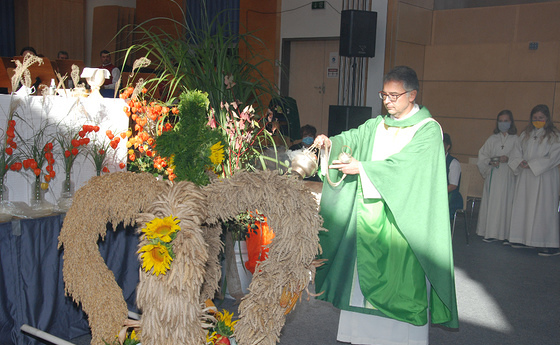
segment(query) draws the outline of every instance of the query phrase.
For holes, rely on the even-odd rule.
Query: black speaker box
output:
[[[345,106],[331,105],[329,108],[328,135],[330,137],[339,134],[344,131],[353,128],[355,128],[362,124],[368,119],[372,118],[372,107],[350,106]]]
[[[377,12],[356,10],[343,10],[341,13],[340,39],[339,50],[339,56],[356,57],[374,57],[375,55],[377,16]]]

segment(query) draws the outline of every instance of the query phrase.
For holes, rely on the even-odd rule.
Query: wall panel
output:
[[[499,81],[508,80],[509,74],[507,60],[508,62],[510,51],[510,44],[476,44],[454,45],[436,45],[426,46],[425,64],[424,73],[424,79],[429,80],[449,80],[462,81],[497,80]]]
[[[457,44],[484,44],[506,42],[512,41],[515,33],[515,21],[517,13],[517,7],[511,6],[502,6],[498,7],[492,7],[454,10],[434,11],[434,45]]]
[[[423,86],[423,104],[427,106],[434,116],[442,117],[451,117],[469,119],[475,119],[494,118],[497,113],[505,107],[506,101],[506,83],[482,82],[440,82],[424,81]]]
[[[539,42],[538,50],[529,50],[528,42],[512,44],[509,57],[508,76],[508,80],[515,81],[552,81],[557,80],[560,51],[560,41],[549,41],[545,42]]]
[[[519,6],[520,10],[517,31],[517,42],[540,41],[556,41],[559,39],[558,35],[560,32],[560,2],[555,2],[523,5]]]
[[[398,20],[399,24],[396,40],[424,45],[430,44],[431,38],[432,16],[432,11],[419,7],[401,3],[399,6]]]
[[[48,2],[39,0],[18,0],[15,8],[16,22],[16,54],[24,46],[33,46],[36,50],[38,54],[42,54],[50,59],[55,59],[59,50],[64,50],[68,51],[72,59],[83,59],[84,55],[84,15],[85,4],[84,0],[53,0]]]
[[[415,70],[420,80],[424,79],[424,54],[425,46],[421,45],[398,41],[396,44],[396,55],[395,66],[401,65],[405,65],[409,66]]]
[[[468,157],[476,157],[480,148],[491,134],[495,126],[495,119],[489,120],[484,120],[445,118],[435,116],[435,118],[440,124],[444,132],[449,133],[452,143],[451,154],[461,162],[468,162]]]
[[[560,121],[560,84],[558,81],[556,84],[555,82],[554,93],[554,104],[549,104],[550,109],[551,109],[553,121]]]

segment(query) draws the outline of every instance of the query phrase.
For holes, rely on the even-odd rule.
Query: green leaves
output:
[[[206,172],[212,165],[210,158],[210,147],[217,142],[222,140],[221,132],[213,130],[206,125],[207,119],[209,101],[206,93],[198,91],[188,91],[180,95],[179,114],[179,121],[175,126],[174,131],[164,132],[156,139],[156,146],[160,155],[167,157],[173,157],[173,163],[178,180],[187,180],[199,185],[207,185],[210,181]]]

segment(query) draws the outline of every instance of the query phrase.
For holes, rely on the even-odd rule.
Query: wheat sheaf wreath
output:
[[[216,180],[207,186],[201,188],[189,182],[170,183],[156,180],[151,174],[120,172],[93,178],[83,187],[76,192],[59,237],[59,247],[64,246],[63,272],[66,292],[87,313],[92,334],[92,345],[103,345],[105,341],[111,342],[122,327],[128,312],[121,290],[100,254],[96,240],[105,236],[107,222],[130,224],[137,223],[137,230],[156,217],[177,217],[181,228],[173,242],[174,260],[169,273],[164,275],[152,275],[140,269],[140,281],[137,288],[137,304],[142,311],[141,338],[143,345],[169,344],[206,344],[206,336],[202,327],[204,300],[214,297],[222,271],[217,257],[222,248],[220,223],[248,210],[257,210],[266,216],[276,236],[269,246],[268,259],[258,264],[249,287],[249,292],[242,300],[238,308],[240,316],[234,334],[239,345],[259,344],[272,345],[277,343],[285,318],[315,273],[313,262],[319,250],[318,231],[322,230],[322,219],[318,213],[315,199],[303,182],[289,176],[278,175],[275,171],[255,172],[239,172],[231,178]],[[119,204],[106,203],[107,194],[125,196]],[[139,247],[146,243],[141,239]]]

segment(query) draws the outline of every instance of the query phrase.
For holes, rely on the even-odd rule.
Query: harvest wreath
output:
[[[265,215],[276,235],[269,247],[268,259],[258,264],[247,294],[239,305],[239,319],[233,332],[238,344],[277,344],[286,317],[315,273],[314,259],[319,250],[318,231],[322,229],[322,221],[313,195],[301,181],[274,171],[241,172],[227,179],[216,179],[203,188],[186,181],[175,183],[155,180],[149,173],[115,173],[93,178],[75,194],[74,200],[66,216],[59,238],[59,247],[64,246],[64,261],[63,272],[66,291],[83,309],[88,316],[92,333],[92,344],[103,344],[105,340],[114,339],[127,317],[127,308],[120,288],[100,255],[97,240],[105,236],[107,222],[128,224],[136,223],[139,235],[155,219],[171,219],[181,230],[174,229],[172,248],[174,257],[167,273],[155,275],[153,268],[140,271],[140,280],[137,290],[137,303],[142,312],[140,337],[143,344],[206,344],[206,332],[203,327],[205,301],[213,297],[218,288],[221,271],[218,255],[222,248],[220,223],[248,210],[256,210]],[[106,203],[106,195],[126,195],[119,204]],[[151,242],[144,232],[139,244],[139,250]]]

